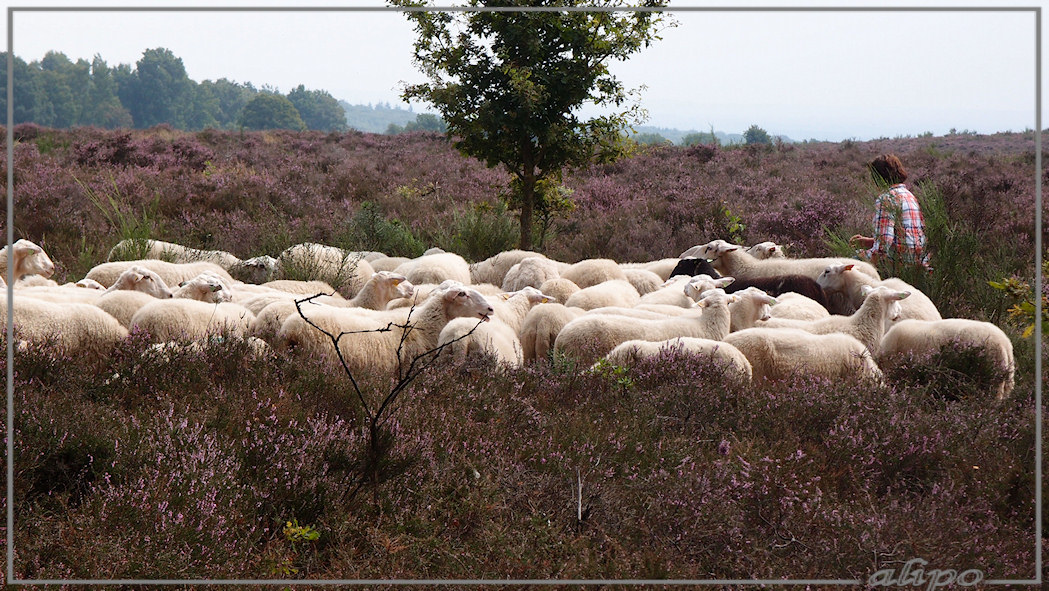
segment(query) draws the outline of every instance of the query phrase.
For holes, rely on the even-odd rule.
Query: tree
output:
[[[751,125],[744,133],[744,140],[745,144],[771,144],[772,140],[768,133],[763,129],[756,125]]]
[[[326,91],[319,90],[307,91],[303,85],[299,86],[290,92],[287,97],[296,108],[308,129],[326,131],[343,131],[347,129],[346,114],[335,98]]]
[[[246,129],[252,130],[275,129],[289,129],[301,131],[307,128],[295,107],[288,98],[278,94],[262,92],[250,100],[243,108],[239,121],[240,125]]]
[[[38,98],[42,96],[38,86],[37,71],[18,56],[14,56],[13,78],[14,82],[14,113],[13,124],[35,121],[39,122],[37,117],[38,109]],[[7,105],[7,52],[0,52],[0,108],[2,113],[6,113]]]
[[[217,102],[217,109],[213,116],[218,127],[226,129],[235,128],[244,107],[258,92],[251,83],[239,84],[222,77],[218,81],[204,80],[198,87],[198,92],[208,95]]]
[[[185,126],[187,109],[191,108],[192,102],[193,83],[188,77],[183,62],[168,49],[158,48],[144,50],[142,58],[136,63],[136,69],[127,81],[119,90],[121,102],[131,112],[136,127],[142,128],[151,127],[161,123],[167,123],[175,127],[181,128]]]
[[[659,11],[606,11],[621,4],[618,0],[587,2],[580,0],[471,0],[469,11],[407,11],[418,35],[412,55],[429,81],[404,87],[403,100],[420,99],[435,106],[447,124],[449,135],[459,152],[484,160],[489,167],[503,165],[512,175],[508,203],[520,212],[520,249],[531,249],[534,211],[542,210],[548,192],[557,190],[564,170],[596,162],[610,162],[626,153],[629,145],[622,130],[644,117],[639,105],[627,106],[630,94],[608,68],[610,60],[624,60],[657,39],[657,26],[667,21]],[[614,108],[617,112],[583,121],[578,109],[585,105]],[[596,10],[493,11],[486,8],[526,7],[591,8]],[[405,7],[426,7],[424,0],[392,0],[393,4]],[[644,7],[665,7],[668,0],[646,0]]]

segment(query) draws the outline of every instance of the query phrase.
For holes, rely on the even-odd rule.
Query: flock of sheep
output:
[[[844,258],[788,258],[776,244],[764,243],[748,248],[717,240],[691,248],[678,257],[643,263],[620,263],[607,259],[588,259],[570,265],[534,252],[513,250],[474,264],[436,248],[413,260],[310,243],[293,246],[279,255],[242,260],[222,251],[204,251],[161,241],[121,241],[110,253],[110,261],[93,267],[81,282],[59,285],[50,279],[55,265],[38,245],[22,239],[0,252],[0,268],[6,278],[12,265],[13,316],[17,343],[49,341],[70,355],[104,356],[133,329],[143,330],[162,348],[229,334],[251,340],[254,350],[333,356],[333,343],[326,333],[339,336],[340,355],[351,371],[394,376],[415,357],[439,347],[454,356],[485,356],[501,364],[520,365],[558,352],[588,366],[602,358],[623,366],[672,348],[720,359],[741,381],[777,380],[801,373],[836,378],[858,375],[881,381],[878,363],[900,353],[933,353],[945,344],[967,341],[979,346],[1006,376],[995,390],[1001,399],[1013,388],[1014,363],[1011,340],[994,324],[966,319],[944,319],[926,295],[897,278],[882,279],[870,263]]]

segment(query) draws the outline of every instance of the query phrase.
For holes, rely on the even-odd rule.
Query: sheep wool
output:
[[[867,379],[881,381],[882,375],[866,346],[851,336],[839,333],[823,334],[813,334],[799,329],[781,328],[751,328],[728,334],[724,341],[741,351],[751,363],[754,381],[766,380],[773,381],[782,380],[798,375],[815,375],[837,380],[844,379]]]
[[[142,307],[132,316],[131,323],[132,330],[136,327],[149,333],[153,342],[162,342],[185,339],[190,340],[200,340],[213,336],[226,335],[247,338],[250,325],[255,316],[251,312],[239,305],[227,302],[219,303],[208,303],[192,299],[174,298],[165,300],[157,300]]]
[[[751,382],[753,372],[751,364],[739,349],[723,341],[709,339],[686,337],[679,337],[661,341],[630,340],[619,345],[606,355],[605,359],[614,364],[624,366],[631,366],[642,360],[653,359],[672,351],[678,355],[699,356],[713,360],[726,368],[726,377]]]
[[[990,360],[1002,370],[1004,378],[995,388],[997,399],[1004,399],[1012,392],[1015,381],[1015,362],[1012,342],[998,326],[988,322],[957,318],[926,321],[911,319],[900,321],[887,331],[882,339],[879,360],[883,360],[906,353],[922,355],[936,353],[942,346],[959,343],[971,343],[981,348]]]
[[[91,304],[50,302],[28,297],[16,297],[13,312],[15,338],[33,343],[43,343],[52,342],[56,348],[70,356],[85,356],[89,358],[101,358],[107,356],[114,346],[128,336],[128,331],[114,318],[99,308]],[[3,298],[4,305],[1,315],[0,326],[6,332],[8,313],[8,300]]]

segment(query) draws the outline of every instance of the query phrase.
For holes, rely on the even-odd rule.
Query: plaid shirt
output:
[[[875,202],[875,214],[873,222],[875,230],[874,245],[866,252],[869,259],[878,256],[905,263],[929,266],[929,258],[925,248],[926,242],[924,230],[924,219],[914,195],[901,183],[890,187],[888,191],[880,195]],[[901,235],[897,240],[897,227]]]

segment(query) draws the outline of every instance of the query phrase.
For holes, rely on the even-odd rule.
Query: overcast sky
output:
[[[890,2],[865,2],[862,6],[985,7],[996,11],[860,12],[673,12],[678,26],[663,31],[662,40],[612,69],[629,88],[643,87],[640,103],[649,111],[649,125],[740,133],[752,124],[793,139],[865,139],[966,129],[984,133],[1035,128],[1035,12],[1005,12],[1004,7],[1049,5],[1041,1],[987,2],[894,0]],[[190,78],[197,81],[223,79],[275,87],[284,94],[300,84],[352,103],[399,102],[401,84],[424,81],[411,62],[412,28],[401,13],[391,12],[18,12],[14,15],[14,53],[26,61],[40,60],[49,49],[62,52],[74,60],[99,55],[110,65],[136,63],[145,49],[165,47],[182,59]],[[8,6],[196,6],[221,4],[196,1],[80,2],[46,2],[26,0],[4,3]],[[721,6],[860,7],[858,2],[791,2],[765,0],[712,3]],[[336,2],[315,0],[309,6],[384,6],[378,1]],[[226,6],[296,6],[295,2],[220,2]],[[697,0],[676,0],[671,8],[705,5]],[[425,105],[412,105],[416,111],[429,110]]]

